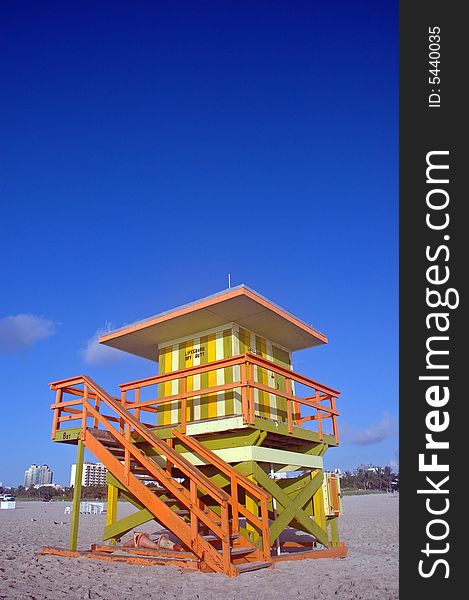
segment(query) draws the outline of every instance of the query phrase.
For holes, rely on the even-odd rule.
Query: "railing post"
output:
[[[167,456],[166,455],[166,460],[165,469],[169,476],[172,476],[173,463],[171,462]],[[173,438],[168,438],[166,441],[169,447],[174,448],[174,442]]]
[[[100,398],[96,392],[96,396],[95,407],[97,412],[99,412],[100,408]],[[94,417],[93,423],[93,427],[96,429],[98,428],[98,424],[99,424],[97,417]]]
[[[83,396],[82,423],[82,431],[84,436],[86,434],[87,424],[87,418],[88,414],[87,410],[88,396],[88,387],[85,383],[84,387]]]
[[[59,408],[55,408],[53,412],[52,435],[51,433],[52,440],[55,440],[55,435],[58,429],[60,429],[60,424],[58,421],[61,412]],[[61,388],[56,390],[56,398],[55,403],[61,403],[62,401],[63,391]]]
[[[121,404],[125,409],[126,397],[126,390],[122,391],[121,392]],[[123,436],[124,432],[124,419],[122,418],[121,417],[119,421],[120,427],[120,432]]]
[[[242,410],[243,424],[247,424],[249,421],[249,412],[248,389],[247,374],[247,367],[248,363],[246,362],[241,364],[241,392]]]
[[[337,444],[339,443],[339,437],[337,423],[337,418],[335,414],[333,414],[332,417],[332,422],[333,434]],[[335,399],[332,395],[330,398],[331,408],[332,410],[336,411],[336,406]]]
[[[288,433],[292,433],[292,402],[290,398],[286,398],[287,404],[287,415]],[[291,381],[290,379],[286,379],[286,391],[288,395],[291,395]]]
[[[135,389],[135,402],[137,405],[140,401],[140,389],[139,387]],[[135,413],[135,418],[140,421],[141,408],[135,408],[134,415]]]
[[[191,547],[195,549],[196,543],[198,536],[198,518],[195,512],[191,509],[190,514],[191,543]],[[198,507],[197,488],[197,484],[195,480],[191,479],[190,482],[190,499],[193,506]]]
[[[238,487],[236,475],[232,473],[231,480],[231,485],[232,507],[232,529],[233,533],[239,533],[239,521],[238,498]]]
[[[255,405],[254,382],[255,384],[254,377],[254,365],[247,362],[248,374],[249,372],[247,389],[248,395],[248,402],[250,409],[250,423],[253,424],[255,423]]]
[[[124,474],[126,486],[129,482],[130,466],[130,452],[127,446],[125,446],[124,453],[124,470],[125,468]],[[124,432],[125,438],[128,443],[131,443],[131,436],[130,423],[126,422],[124,424]]]
[[[227,575],[230,575],[231,569],[231,557],[230,534],[229,523],[228,504],[226,500],[221,501],[221,515],[222,543],[222,557],[224,569],[224,573]]]

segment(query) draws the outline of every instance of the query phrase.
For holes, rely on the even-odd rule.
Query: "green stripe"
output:
[[[186,342],[181,342],[178,346],[178,369],[181,370],[185,368],[185,358]],[[182,415],[181,414],[181,403],[179,403],[178,414],[178,421],[180,424]],[[178,390],[181,394],[182,390],[182,381],[179,381],[178,386]]]

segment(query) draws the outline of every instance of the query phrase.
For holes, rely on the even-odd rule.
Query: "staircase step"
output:
[[[121,448],[121,445],[112,434],[111,432],[105,430],[101,430],[93,428],[89,428],[86,430],[90,433],[108,449],[117,448]]]
[[[256,548],[252,547],[237,547],[231,549],[231,556],[234,557],[244,556],[245,555],[253,552],[257,550]]]
[[[273,563],[271,562],[253,562],[249,563],[246,563],[235,565],[236,568],[239,573],[241,573],[258,570],[260,569],[267,568],[273,565]]]
[[[219,537],[213,534],[207,534],[209,535],[204,535],[200,536],[203,537],[206,541],[210,542],[214,542],[221,541]],[[230,535],[230,539],[238,539],[240,536],[240,534],[236,533],[237,534],[232,534]]]

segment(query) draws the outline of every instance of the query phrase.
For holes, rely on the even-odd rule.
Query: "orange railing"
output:
[[[188,402],[193,398],[226,390],[239,390],[241,397],[241,412],[244,424],[254,424],[256,416],[254,390],[263,391],[286,400],[286,423],[290,434],[293,430],[293,426],[302,427],[305,422],[316,424],[320,440],[324,437],[323,422],[330,419],[332,436],[338,444],[338,436],[336,400],[340,393],[336,390],[251,353],[247,353],[242,355],[217,361],[127,383],[120,385],[121,393],[121,402],[125,408],[133,410],[136,418],[140,419],[141,412],[157,413],[159,406],[171,402],[180,401],[180,424],[172,423],[172,426],[180,425],[181,431],[185,434],[187,425],[186,418]],[[189,377],[239,365],[239,378],[233,382],[189,391],[187,383]],[[173,381],[179,382],[179,393],[159,398],[157,392],[155,398],[142,401],[141,396],[142,389]],[[283,377],[285,384],[284,391],[257,381],[255,377],[255,366]],[[298,384],[307,388],[311,392],[306,398],[293,393],[293,384]],[[302,415],[302,407],[310,409],[312,414]],[[134,397],[129,399],[129,392],[134,392]]]

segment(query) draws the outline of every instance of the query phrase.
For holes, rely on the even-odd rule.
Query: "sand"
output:
[[[349,546],[349,556],[344,559],[326,559],[277,563],[275,569],[247,573],[232,579],[219,574],[187,573],[175,567],[143,566],[104,563],[83,558],[76,559],[36,555],[43,545],[67,547],[69,531],[70,515],[64,515],[64,507],[70,503],[18,502],[16,510],[0,510],[0,598],[28,600],[94,599],[117,600],[153,598],[183,600],[230,599],[336,599],[398,599],[398,498],[395,494],[344,497],[344,514],[341,520],[340,537]],[[93,543],[99,543],[106,516],[82,515],[80,523],[79,548],[86,549]],[[130,513],[133,509],[124,504],[119,507],[119,516]],[[155,532],[158,527],[153,523],[139,529]]]

